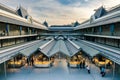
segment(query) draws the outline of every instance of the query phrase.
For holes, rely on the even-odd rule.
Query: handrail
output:
[[[4,39],[17,38],[24,37],[35,36],[39,34],[30,34],[28,35],[24,35],[12,36],[2,36],[1,35],[0,40]]]
[[[83,34],[86,36],[99,37],[107,38],[116,39],[120,39],[120,36],[110,36],[104,35],[100,35],[88,34]]]

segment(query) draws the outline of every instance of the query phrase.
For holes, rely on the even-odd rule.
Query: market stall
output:
[[[19,68],[25,65],[26,61],[27,58],[19,54],[19,55],[16,56],[7,62],[8,68]]]
[[[94,57],[92,61],[94,62],[92,63],[94,63],[99,67],[103,67],[101,66],[108,68],[106,67],[110,67],[112,65],[112,61],[104,57],[100,57],[96,56],[97,57]]]
[[[33,59],[34,62],[33,63],[34,67],[50,67],[52,62],[51,61],[49,58],[42,54],[39,54],[34,56],[34,61]]]

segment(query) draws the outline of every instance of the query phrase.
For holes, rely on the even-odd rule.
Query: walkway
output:
[[[112,78],[111,74],[108,74],[103,78],[100,76],[98,68],[93,65],[91,65],[92,72],[90,73],[92,74],[88,74],[86,70],[87,69],[82,69],[68,68],[65,60],[60,60],[62,61],[56,60],[53,67],[49,68],[40,68],[26,67],[28,68],[24,67],[20,69],[13,69],[9,70],[9,73],[7,73],[7,80],[112,80]],[[0,80],[4,80],[6,79],[2,79],[0,76]],[[113,80],[119,80],[119,78],[117,79],[117,78]],[[4,77],[3,75],[2,77]]]

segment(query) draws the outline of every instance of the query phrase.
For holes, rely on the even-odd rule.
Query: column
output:
[[[102,30],[102,26],[100,26],[99,29],[99,33],[101,36]]]
[[[32,34],[36,33],[35,32],[35,29],[32,29]]]
[[[17,44],[17,39],[15,37],[14,41],[15,39],[15,44]]]
[[[7,80],[7,76],[6,69],[6,62],[4,62],[4,70],[5,80]]]
[[[30,28],[28,26],[27,31],[29,35],[30,33]]]
[[[114,35],[114,24],[111,24],[110,27],[110,35]]]
[[[20,35],[22,35],[22,26],[20,26],[19,30],[20,28]]]
[[[94,34],[95,28],[94,26],[92,29],[92,34]]]
[[[6,31],[8,37],[9,35],[10,29],[10,25],[8,24],[6,24]]]
[[[115,62],[113,62],[113,71],[112,80],[114,80],[115,76]]]
[[[4,41],[0,40],[1,49],[3,46],[3,42]]]

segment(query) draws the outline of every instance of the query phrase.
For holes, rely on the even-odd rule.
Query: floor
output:
[[[0,76],[0,80],[112,80],[114,79],[112,78],[112,74],[108,71],[108,72],[105,77],[101,77],[101,74],[100,76],[99,70],[95,65],[91,65],[91,74],[88,74],[86,69],[80,69],[72,68],[68,68],[67,65],[66,60],[55,60],[54,66],[50,68],[40,68],[28,67],[24,67],[20,69],[10,69],[7,73],[7,78],[5,79],[4,76]],[[120,80],[120,78],[116,77],[117,78],[113,80],[116,80]]]

